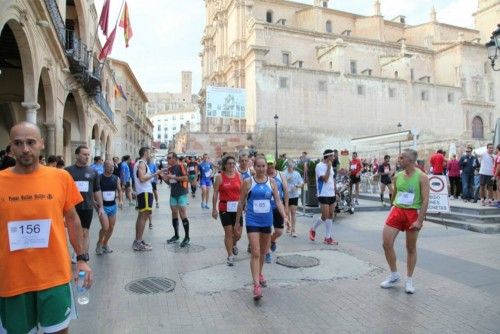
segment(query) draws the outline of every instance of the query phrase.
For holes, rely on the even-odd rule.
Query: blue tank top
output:
[[[271,198],[273,197],[271,184],[269,178],[267,178],[266,182],[261,183],[257,183],[253,177],[251,179],[251,186],[247,196],[246,213],[246,225],[256,227],[270,227],[273,223],[273,214],[271,206]]]
[[[278,173],[278,170],[276,176],[273,177],[276,183],[280,198],[283,202],[284,199],[284,193],[282,179],[279,171]],[[271,201],[271,205],[273,210],[277,208],[276,202],[274,201],[274,197],[272,197]]]
[[[116,198],[117,182],[118,178],[114,175],[112,175],[108,177],[101,173],[100,178],[100,182],[103,199],[103,205],[106,206],[112,206],[116,204]]]

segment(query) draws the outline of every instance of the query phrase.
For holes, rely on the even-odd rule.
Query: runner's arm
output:
[[[277,187],[276,181],[273,180],[275,179],[270,178],[271,188],[272,186],[273,195],[276,205],[277,208],[283,219],[286,225],[287,223],[288,225],[288,218],[284,207],[282,202],[281,201]]]
[[[279,173],[283,184],[284,198],[284,208],[286,213],[290,212],[289,211],[288,205],[289,201],[289,197],[288,186],[286,178],[283,178],[283,177],[280,171]]]
[[[250,185],[250,179],[249,179],[242,183],[240,193],[240,197],[238,205],[234,228],[238,232],[241,227],[239,223],[240,219],[241,219],[243,210],[245,206],[245,203],[247,198],[249,185]]]
[[[390,199],[390,203],[393,204],[395,200],[398,189],[397,191],[397,175],[394,176],[394,180],[393,184],[394,182],[393,189],[394,189],[392,195],[392,197]]]
[[[123,205],[123,193],[122,188],[119,181],[117,181],[117,189],[119,204],[122,205]]]
[[[420,187],[422,202],[422,206],[419,212],[418,218],[417,222],[419,226],[416,226],[420,229],[421,228],[427,212],[429,201],[429,181],[428,176],[422,173],[420,177]]]
[[[77,255],[82,255],[83,249],[83,232],[80,220],[74,206],[64,212],[64,217],[68,232],[70,242]],[[77,272],[82,271],[86,272],[85,280],[84,284],[88,289],[92,284],[93,278],[93,274],[91,269],[89,265],[84,261],[77,261]]]
[[[219,194],[219,190],[220,178],[221,178],[220,174],[219,174],[215,176],[214,185],[213,195],[212,200],[212,209],[213,207],[212,213],[212,217],[215,219],[217,219],[217,203]]]

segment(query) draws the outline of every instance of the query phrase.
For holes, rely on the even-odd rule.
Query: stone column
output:
[[[48,155],[56,155],[56,139],[55,128],[55,124],[45,124],[47,131],[47,140],[46,147]]]
[[[23,102],[22,101],[21,106],[26,109],[26,121],[31,123],[36,124],[36,119],[37,111],[40,107],[40,105],[38,103],[34,102]]]

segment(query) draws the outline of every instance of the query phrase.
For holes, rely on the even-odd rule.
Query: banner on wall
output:
[[[208,86],[206,90],[206,116],[209,117],[228,118],[245,119],[246,115],[245,111],[246,105],[246,96],[245,89],[237,88],[222,87]]]

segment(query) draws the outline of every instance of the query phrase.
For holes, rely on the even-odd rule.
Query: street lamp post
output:
[[[399,121],[397,125],[398,131],[399,132],[401,132],[401,129],[402,125]],[[401,154],[401,139],[399,139],[399,154]]]
[[[278,120],[279,118],[277,114],[274,115],[275,131],[275,159],[278,159]]]
[[[492,35],[489,42],[485,44],[486,47],[488,51],[488,58],[489,58],[491,62],[491,66],[494,71],[500,71],[500,67],[499,69],[495,69],[495,62],[498,58],[500,54],[500,24],[498,24],[496,30],[492,32]]]

